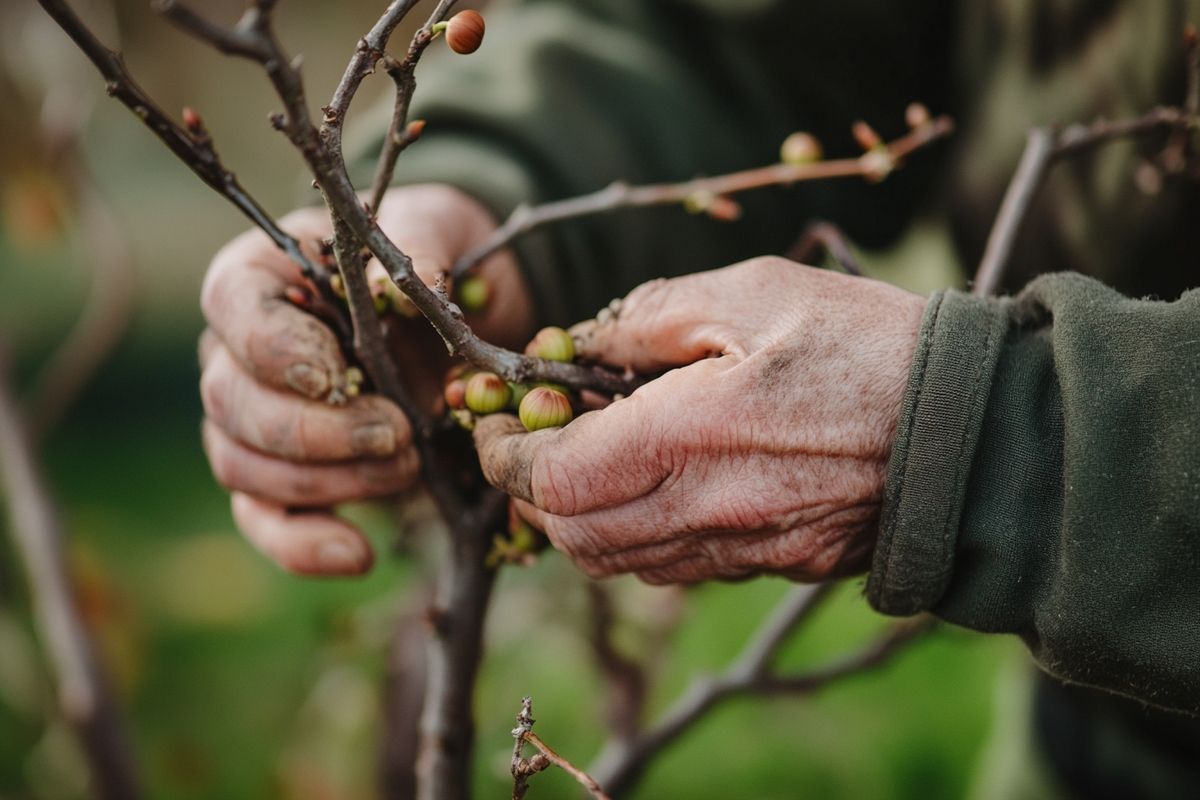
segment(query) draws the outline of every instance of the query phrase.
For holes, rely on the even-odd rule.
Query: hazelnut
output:
[[[477,51],[483,41],[485,30],[485,22],[483,16],[473,10],[465,10],[455,15],[449,20],[445,29],[447,43],[454,52],[461,54],[469,54]]]

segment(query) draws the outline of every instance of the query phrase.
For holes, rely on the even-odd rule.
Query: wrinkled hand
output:
[[[475,437],[486,476],[518,499],[518,510],[593,577],[634,571],[653,584],[739,578],[766,571],[812,582],[865,570],[873,549],[885,473],[925,299],[881,283],[808,268],[777,258],[762,258],[717,271],[648,283],[629,295],[612,321],[584,323],[574,329],[581,356],[647,374],[679,366],[602,410],[584,414],[565,428],[526,433],[510,415],[480,419]]]
[[[347,368],[334,334],[322,322],[283,299],[286,287],[303,283],[298,267],[257,230],[236,238],[215,257],[205,281],[201,305],[210,327],[201,340],[205,446],[217,481],[231,490],[234,518],[249,540],[284,568],[304,574],[358,574],[371,567],[371,548],[358,530],[332,513],[336,504],[396,494],[415,484],[419,467],[408,421],[397,407],[380,396],[361,396],[337,407],[326,402]],[[427,185],[394,190],[387,195],[379,216],[381,226],[412,259],[419,274],[428,282],[494,229],[494,220],[480,204],[450,187]],[[502,252],[480,267],[494,294],[487,310],[469,320],[480,335],[502,344],[520,345],[529,334],[530,298],[512,256]],[[331,231],[324,209],[305,209],[284,218],[281,225],[308,246]],[[440,387],[437,361],[428,355],[442,350],[440,342],[401,368],[429,372],[426,378]],[[412,335],[429,334],[424,320],[413,320]]]

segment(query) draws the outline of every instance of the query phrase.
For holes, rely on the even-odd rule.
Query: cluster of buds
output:
[[[511,383],[491,372],[458,368],[450,373],[444,385],[443,398],[449,412],[460,425],[468,430],[473,429],[475,417],[504,412],[516,412],[528,431],[565,426],[574,416],[567,388],[547,383],[533,385]],[[550,327],[539,332],[526,348],[526,354],[544,359],[565,362],[573,361],[575,355],[574,342],[569,333],[560,328]]]
[[[514,506],[510,503],[506,534],[494,534],[492,550],[488,553],[485,563],[488,567],[494,569],[504,564],[510,564],[527,567],[533,565],[537,555],[548,545],[548,540],[517,514]]]

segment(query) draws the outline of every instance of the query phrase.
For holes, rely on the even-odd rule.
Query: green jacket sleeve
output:
[[[1200,290],[1189,291],[1173,303],[1129,299],[1086,277],[1059,273],[1036,280],[1014,300],[981,300],[953,291],[935,295],[927,306],[888,476],[879,540],[867,589],[872,605],[889,614],[929,611],[950,622],[981,631],[1019,634],[1045,670],[1066,681],[1106,689],[1166,708],[1200,714],[1200,412]]]

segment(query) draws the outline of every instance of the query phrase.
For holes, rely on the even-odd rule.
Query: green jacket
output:
[[[1200,21],[1200,2],[1088,0],[983,2],[851,0],[822,4],[774,0],[527,0],[493,4],[485,47],[472,58],[443,58],[422,65],[415,114],[430,122],[424,139],[401,159],[398,180],[451,182],[482,199],[502,217],[519,202],[538,202],[592,191],[618,178],[634,182],[676,180],[770,163],[789,131],[813,131],[831,156],[856,153],[849,124],[865,117],[886,137],[903,131],[905,105],[916,99],[956,117],[960,130],[951,143],[921,154],[881,186],[846,180],[747,194],[743,221],[722,225],[669,208],[623,212],[557,227],[521,240],[518,250],[548,323],[579,320],[648,277],[689,273],[785,249],[808,219],[831,218],[866,248],[887,246],[919,217],[947,218],[964,272],[972,271],[1030,125],[1132,115],[1183,97],[1183,23]],[[1155,197],[1134,188],[1135,167],[1162,142],[1115,144],[1058,168],[1047,182],[1014,255],[1007,288],[1028,287],[1016,298],[980,301],[955,291],[935,293],[928,306],[893,457],[868,599],[885,614],[930,611],[960,626],[1022,636],[1044,669],[1065,681],[1106,689],[1160,707],[1200,715],[1200,292],[1180,293],[1199,284],[1200,194],[1195,183],[1168,179]]]

